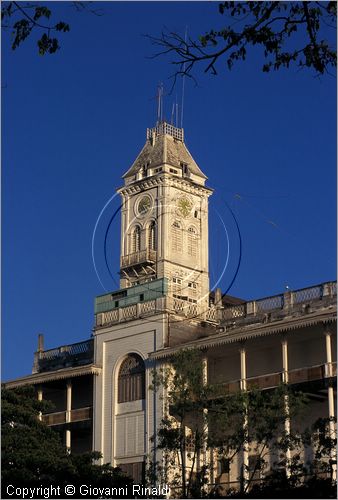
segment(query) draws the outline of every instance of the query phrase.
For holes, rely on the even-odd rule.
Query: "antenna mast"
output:
[[[158,93],[157,97],[158,101],[157,122],[157,124],[161,123],[163,119],[163,83],[160,83],[158,87]]]
[[[184,62],[183,67],[182,89],[182,94],[181,113],[181,128],[183,128],[183,119],[184,103],[184,99],[185,81],[185,74],[186,62]],[[188,28],[186,25],[185,34],[185,47],[187,44],[187,34]]]

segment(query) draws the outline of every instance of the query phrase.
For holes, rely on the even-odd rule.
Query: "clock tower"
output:
[[[175,127],[165,122],[162,122],[155,127],[147,130],[147,137],[145,145],[130,168],[124,175],[124,186],[118,190],[122,198],[121,221],[121,260],[120,264],[121,288],[127,288],[151,282],[156,279],[165,278],[168,284],[167,294],[177,301],[208,307],[209,303],[208,240],[208,199],[213,191],[205,186],[206,177],[193,159],[184,142],[183,129]]]

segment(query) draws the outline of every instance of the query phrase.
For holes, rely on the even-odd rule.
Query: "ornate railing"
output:
[[[157,252],[154,250],[149,249],[145,249],[145,250],[138,251],[121,257],[121,268],[127,267],[133,265],[139,264],[147,262],[152,263],[156,262],[156,258]]]
[[[137,304],[132,304],[134,305],[131,305],[121,308],[121,320],[130,319],[137,317]]]
[[[73,344],[67,345],[52,349],[40,352],[40,359],[50,359],[58,357],[63,357],[65,354],[70,356],[74,356],[82,354],[91,354],[93,351],[93,339]]]
[[[96,314],[96,326],[99,327],[126,321],[133,319],[141,318],[145,316],[158,313],[169,312],[189,318],[195,318],[198,320],[212,322],[216,322],[217,320],[218,309],[214,307],[205,307],[202,305],[173,297],[159,297],[158,299],[154,299],[122,307],[106,312]]]
[[[119,318],[119,309],[116,309],[102,313],[103,323],[113,323],[118,322]]]
[[[156,311],[156,300],[151,300],[139,304],[139,312],[141,315],[149,313],[152,313]]]
[[[246,304],[239,304],[241,305],[237,305],[225,308],[222,313],[222,317],[224,320],[245,317],[247,313],[246,308]]]
[[[321,299],[323,295],[323,285],[319,285],[314,287],[301,289],[294,292],[292,292],[293,302],[294,304],[301,303],[317,299]]]
[[[323,284],[294,291],[289,291],[285,293],[252,301],[249,301],[242,304],[226,307],[222,310],[222,321],[235,320],[240,318],[244,318],[249,315],[265,314],[272,311],[276,311],[285,309],[289,310],[294,307],[304,304],[310,304],[316,301],[322,300],[328,297],[333,297],[337,295],[337,282],[328,282]]]
[[[236,322],[236,320],[245,320],[246,317],[252,318],[256,316],[260,318],[273,311],[286,311],[288,314],[292,308],[322,300],[326,298],[332,298],[337,294],[336,282],[330,282],[317,286],[264,298],[258,300],[230,306],[223,309],[214,306],[210,307],[206,307],[202,304],[198,303],[194,303],[174,297],[167,296],[154,299],[96,314],[96,326],[98,327],[138,318],[148,314],[152,314],[164,312],[171,312],[189,318],[195,318],[202,321],[218,322],[220,320],[226,322]]]
[[[217,310],[215,307],[211,307],[207,309],[206,313],[205,318],[207,321],[216,322],[218,318],[217,317]]]
[[[278,295],[261,299],[256,301],[256,306],[258,311],[265,311],[284,308],[283,307],[284,303],[284,298],[283,294],[279,295]]]
[[[62,368],[69,366],[77,366],[92,363],[94,355],[94,343],[93,339],[89,339],[89,340],[52,349],[35,353],[35,369],[39,372],[49,371]]]

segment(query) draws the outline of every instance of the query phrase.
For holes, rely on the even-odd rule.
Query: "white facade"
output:
[[[163,348],[166,322],[165,314],[153,316],[150,320],[134,320],[124,324],[102,329],[96,333],[95,342],[95,364],[102,366],[102,372],[95,378],[94,397],[94,426],[93,449],[101,451],[104,463],[110,462],[114,465],[128,463],[143,462],[145,456],[152,456],[152,447],[150,441],[155,432],[155,428],[163,413],[162,406],[161,393],[149,389],[152,381],[152,371],[155,362],[149,362],[148,353]],[[146,367],[145,386],[145,398],[123,403],[118,403],[118,373],[122,362],[129,353],[137,353],[145,362]]]
[[[152,439],[163,414],[163,401],[160,394],[149,389],[152,381],[152,372],[155,362],[148,359],[149,353],[163,349],[168,343],[168,316],[165,303],[167,299],[195,308],[197,312],[209,310],[208,234],[208,198],[213,191],[204,186],[206,178],[189,153],[183,141],[183,131],[164,123],[148,131],[146,144],[132,166],[124,176],[125,185],[118,190],[122,198],[121,221],[121,293],[128,293],[124,290],[143,285],[142,291],[151,281],[165,279],[168,285],[162,300],[163,313],[156,310],[144,320],[132,314],[126,323],[119,323],[105,327],[105,318],[117,317],[118,312],[103,312],[95,333],[95,365],[102,367],[102,372],[95,378],[94,397],[94,425],[93,448],[103,453],[103,463],[110,462],[114,465],[132,464],[145,461],[145,457],[158,461],[161,457],[152,456]],[[145,398],[121,403],[118,402],[118,377],[121,364],[126,357],[133,353],[138,354],[145,362]],[[132,304],[136,313],[140,304]],[[154,297],[157,306],[160,300]]]

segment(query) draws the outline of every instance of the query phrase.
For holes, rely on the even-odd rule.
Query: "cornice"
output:
[[[133,195],[142,192],[147,189],[151,189],[152,187],[159,186],[175,187],[184,188],[188,192],[196,194],[196,190],[200,194],[206,195],[210,196],[214,190],[196,183],[193,181],[186,178],[175,177],[165,172],[160,174],[136,181],[131,184],[120,187],[117,190],[118,193],[122,195]]]
[[[332,323],[336,321],[336,312],[329,313],[327,312],[316,313],[310,317],[310,315],[306,317],[285,319],[277,322],[268,324],[250,325],[233,329],[231,332],[226,332],[222,334],[216,334],[206,339],[205,338],[185,343],[172,348],[166,348],[156,352],[149,353],[149,358],[154,360],[167,358],[173,355],[177,352],[183,349],[203,349],[247,340],[259,337],[287,332],[321,323],[326,324]]]
[[[7,388],[13,388],[22,386],[27,385],[34,385],[57,380],[72,378],[80,376],[89,375],[99,375],[102,369],[98,366],[92,364],[87,366],[71,367],[62,369],[48,372],[36,373],[5,382],[3,385]]]

